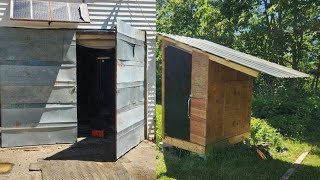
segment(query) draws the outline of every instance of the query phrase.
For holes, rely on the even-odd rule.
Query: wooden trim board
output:
[[[205,146],[200,145],[185,141],[179,139],[173,138],[166,136],[162,139],[163,143],[164,143],[172,145],[179,148],[193,152],[200,154],[205,154]]]
[[[176,46],[184,49],[192,53],[192,51],[198,51],[198,52],[206,54],[209,58],[210,60],[218,63],[228,67],[244,73],[254,77],[256,77],[259,75],[259,71],[249,68],[233,62],[229,61],[226,59],[216,56],[204,51],[198,49],[185,44],[174,40],[160,35],[158,35],[162,41],[163,40],[173,43]]]

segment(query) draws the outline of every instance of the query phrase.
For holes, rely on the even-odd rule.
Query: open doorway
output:
[[[78,138],[84,138],[91,139],[91,141],[102,142],[104,147],[108,148],[105,153],[110,152],[109,156],[114,156],[116,139],[115,124],[116,124],[115,117],[115,101],[116,96],[115,83],[116,66],[115,65],[116,60],[115,55],[115,43],[114,34],[100,34],[84,33],[82,34],[77,34],[77,107],[78,129]],[[97,138],[93,138],[91,134],[93,129],[104,132],[103,137]]]

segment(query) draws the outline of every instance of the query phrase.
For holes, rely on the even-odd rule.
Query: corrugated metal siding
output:
[[[277,64],[256,57],[248,54],[243,53],[239,51],[229,48],[223,46],[206,40],[199,39],[187,37],[161,33],[159,34],[163,36],[185,44],[209,53],[227,59],[225,60],[231,61],[236,63],[250,68],[279,78],[290,78],[309,77],[309,75]]]
[[[156,18],[156,0],[128,0],[124,1],[114,0],[84,0],[88,5],[88,7],[91,23],[85,23],[81,24],[73,23],[64,23],[52,22],[50,25],[46,22],[15,21],[10,20],[10,0],[0,0],[0,27],[17,27],[40,28],[61,28],[84,29],[110,29],[116,27],[116,19],[119,18],[130,24],[137,29],[144,30],[147,32],[147,56],[148,60],[147,69],[147,78],[148,88],[147,92],[148,110],[148,130],[149,138],[154,138],[155,128],[154,124],[155,116],[155,44]]]

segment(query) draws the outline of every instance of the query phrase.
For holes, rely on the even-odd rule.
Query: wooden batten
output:
[[[77,44],[78,44],[85,47],[99,49],[108,49],[115,48],[116,44],[116,35],[114,32],[102,33],[84,33],[78,32],[77,35]]]
[[[197,51],[192,51],[192,72],[191,89],[192,95],[191,101],[190,132],[190,142],[202,145],[206,145],[206,128],[207,110],[208,90],[207,92],[208,84],[208,78],[209,60],[208,56],[204,54]]]
[[[172,145],[179,148],[193,152],[200,154],[205,154],[205,146],[199,145],[191,142],[185,141],[179,139],[173,138],[166,136],[163,139],[163,141],[164,143]]]

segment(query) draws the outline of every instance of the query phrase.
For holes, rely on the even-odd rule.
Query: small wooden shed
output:
[[[308,75],[264,60],[205,40],[160,33],[158,37],[162,40],[162,88],[163,128],[163,142],[180,148],[201,154],[205,154],[208,149],[208,145],[223,141],[234,143],[239,142],[249,136],[252,95],[253,78],[257,77],[260,72],[269,74],[279,78],[291,78],[308,77]]]

